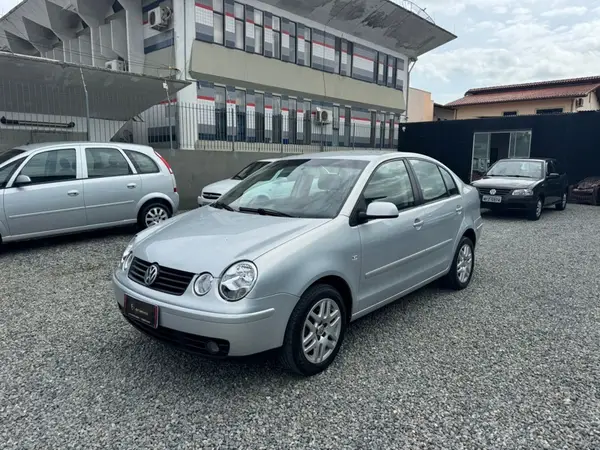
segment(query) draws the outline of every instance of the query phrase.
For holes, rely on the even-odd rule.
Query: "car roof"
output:
[[[133,144],[121,142],[103,142],[81,141],[60,141],[58,142],[37,143],[14,147],[15,150],[21,150],[25,153],[30,153],[38,150],[45,149],[61,148],[73,146],[94,146],[96,147],[100,145],[111,146],[117,146],[128,149],[146,151],[151,150],[151,147],[145,145]]]
[[[556,159],[555,158],[541,157],[539,158],[504,158],[497,161],[498,162],[504,161],[508,161],[527,162],[525,161],[539,162],[556,161]]]
[[[407,152],[400,152],[393,150],[350,150],[348,151],[332,151],[308,154],[293,155],[281,159],[335,159],[358,160],[366,161],[370,162],[375,161],[382,161],[389,159],[400,157],[416,157],[430,160],[434,160],[426,155]]]

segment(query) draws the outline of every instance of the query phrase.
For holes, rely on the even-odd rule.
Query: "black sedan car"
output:
[[[564,210],[567,204],[568,184],[568,177],[556,160],[545,158],[543,159],[501,159],[491,166],[482,179],[472,182],[472,185],[478,189],[482,208],[494,210],[517,210],[524,211],[530,220],[539,220],[544,207],[555,205],[556,210]]]

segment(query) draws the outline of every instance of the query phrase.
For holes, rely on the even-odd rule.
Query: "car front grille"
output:
[[[144,280],[146,271],[151,264],[141,259],[134,257],[127,276],[132,280],[151,289],[168,294],[180,296],[185,292],[195,274],[170,268],[159,266],[159,270],[156,279],[151,285],[147,285]]]
[[[230,347],[229,341],[221,339],[207,337],[183,332],[160,326],[154,328],[132,319],[124,315],[127,321],[135,328],[147,335],[161,341],[187,352],[204,356],[220,358],[226,357],[229,353]],[[217,344],[219,349],[217,353],[208,352],[207,345],[211,341]],[[123,308],[119,305],[120,310],[123,314]]]
[[[217,193],[204,192],[202,196],[205,198],[209,200],[214,200],[218,199],[221,195]]]
[[[480,194],[483,195],[492,195],[503,196],[508,194],[513,190],[509,189],[491,188],[477,188]],[[490,189],[495,189],[495,194],[490,194]]]

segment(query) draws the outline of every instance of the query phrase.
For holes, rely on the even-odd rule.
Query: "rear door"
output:
[[[546,177],[545,184],[546,188],[545,190],[546,196],[545,203],[549,205],[557,203],[562,197],[562,181],[560,177],[554,178],[549,178],[549,175],[553,173],[558,173],[558,171],[553,160],[548,160],[546,167]]]
[[[133,165],[141,180],[140,187],[141,198],[146,195],[151,193],[158,192],[168,195],[172,194],[174,188],[173,181],[170,174],[166,174],[162,173],[156,161],[149,156],[139,151],[124,149],[126,155]]]
[[[14,173],[11,180],[4,191],[4,210],[11,236],[50,234],[54,232],[85,226],[86,222],[83,195],[83,185],[81,167],[81,161],[77,146],[69,147],[38,152],[30,157],[19,171]],[[20,174],[30,177],[31,182],[20,186],[15,186],[14,181]]]
[[[126,223],[136,221],[136,207],[142,196],[141,179],[123,153],[120,148],[109,146],[90,146],[84,148],[83,155],[85,159],[84,199],[88,225],[96,225]]]
[[[408,160],[418,183],[423,204],[419,207],[421,220],[420,237],[423,250],[420,256],[419,263],[422,270],[423,280],[427,280],[438,275],[449,267],[453,259],[455,243],[461,226],[463,210],[462,199],[451,175],[436,163],[415,157]]]

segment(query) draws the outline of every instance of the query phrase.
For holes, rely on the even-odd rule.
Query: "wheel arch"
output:
[[[324,284],[331,286],[339,292],[343,300],[346,314],[347,324],[351,321],[353,309],[353,301],[354,297],[349,283],[340,274],[334,273],[323,274],[309,283],[302,291],[302,295],[315,285]]]

